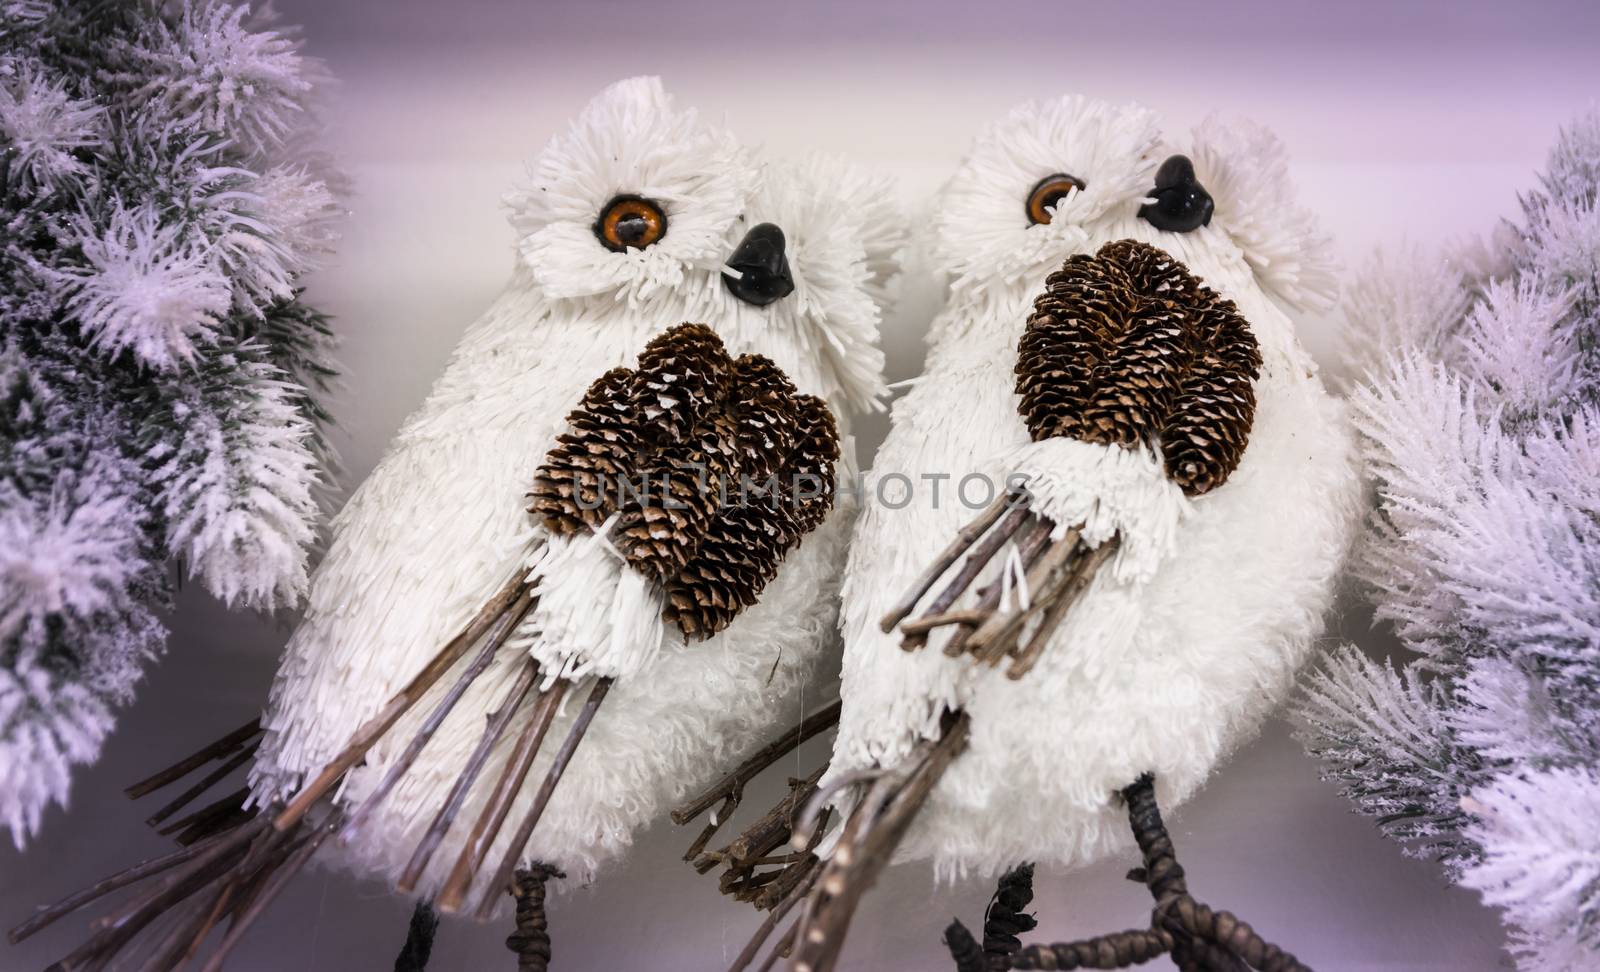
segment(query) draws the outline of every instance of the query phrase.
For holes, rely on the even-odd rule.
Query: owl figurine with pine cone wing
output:
[[[317,852],[452,912],[495,913],[518,871],[534,867],[581,881],[626,849],[636,828],[785,722],[838,659],[838,594],[849,520],[849,414],[874,407],[883,391],[876,325],[903,232],[883,185],[835,161],[762,162],[726,132],[675,105],[655,79],[632,79],[607,89],[533,162],[527,184],[507,198],[520,252],[510,286],[464,336],[442,377],[340,514],[261,720],[175,769],[250,761],[248,788],[187,819],[184,841],[196,851],[151,880],[190,885],[179,898],[153,885],[133,919],[97,931],[77,959],[113,956],[165,910],[183,912],[156,947],[190,954],[219,920],[230,922],[224,953],[253,909]]]
[[[1028,861],[1060,866],[1082,865],[1128,847],[1130,817],[1157,907],[1150,927],[1017,954],[1021,968],[1113,968],[1169,953],[1185,968],[1295,968],[1294,961],[1241,923],[1190,898],[1155,809],[1184,802],[1285,696],[1321,625],[1358,513],[1356,456],[1342,404],[1326,392],[1284,306],[1325,304],[1335,284],[1324,240],[1291,195],[1280,145],[1264,131],[1206,123],[1183,145],[1167,140],[1148,111],[1070,97],[1020,107],[984,133],[934,206],[935,260],[950,282],[947,303],[932,325],[926,371],[892,410],[892,428],[874,463],[845,574],[842,709],[830,767],[794,830],[797,847],[817,847],[818,860],[793,884],[800,917],[790,937],[793,970],[822,972],[833,967],[857,901],[889,859],[929,859],[939,873],[994,872]],[[820,843],[817,818],[830,806],[844,817]]]

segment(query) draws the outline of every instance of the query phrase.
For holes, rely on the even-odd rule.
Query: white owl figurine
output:
[[[287,875],[315,851],[452,910],[497,911],[513,867],[547,865],[581,881],[627,849],[636,830],[791,719],[810,693],[831,694],[838,649],[838,590],[853,502],[841,487],[832,511],[818,514],[739,604],[706,595],[713,628],[671,623],[684,584],[640,571],[634,551],[699,563],[671,546],[672,508],[638,505],[592,524],[529,513],[536,478],[558,506],[565,486],[545,474],[565,437],[580,431],[580,402],[618,374],[637,409],[589,419],[657,423],[663,454],[706,444],[758,465],[799,436],[728,406],[716,414],[739,426],[693,438],[748,373],[762,377],[760,402],[801,409],[825,426],[837,484],[850,480],[849,413],[875,407],[883,391],[876,325],[904,232],[884,185],[834,161],[763,162],[727,132],[674,104],[656,78],[633,78],[606,89],[533,161],[527,182],[507,198],[519,248],[511,284],[464,336],[426,400],[334,521],[331,544],[313,579],[305,612],[286,649],[257,738],[250,727],[205,754],[216,760],[256,747],[246,804],[201,836],[239,856],[229,868],[202,875],[192,858],[174,866],[174,879],[204,881],[203,906]],[[676,357],[685,334],[719,377],[708,406],[686,393]],[[100,933],[83,954],[108,954],[125,945]]]
[[[820,851],[825,860],[804,908],[793,968],[810,972],[832,968],[855,900],[887,859],[928,859],[940,873],[995,872],[1027,860],[1060,867],[1085,864],[1129,847],[1129,787],[1153,776],[1155,798],[1168,808],[1184,802],[1285,697],[1318,632],[1359,513],[1356,453],[1342,403],[1327,393],[1281,302],[1306,306],[1329,301],[1335,282],[1324,240],[1291,195],[1281,146],[1263,131],[1205,123],[1186,142],[1165,137],[1147,110],[1067,97],[1020,106],[984,132],[934,205],[934,261],[949,281],[948,301],[931,325],[926,371],[892,410],[892,429],[876,457],[844,576],[842,716],[823,792],[854,812]],[[1114,956],[1131,962],[1177,933],[1158,928]],[[1025,482],[1016,503],[990,500]]]

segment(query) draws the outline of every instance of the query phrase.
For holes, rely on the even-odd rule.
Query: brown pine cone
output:
[[[797,533],[784,505],[774,496],[750,496],[744,504],[732,504],[722,510],[700,547],[695,558],[667,583],[663,620],[677,624],[687,637],[704,639],[722,630],[745,608],[754,604],[790,546],[789,538]]]
[[[1075,255],[1047,278],[1045,291],[1036,300],[1028,328],[1018,346],[1017,391],[1022,397],[1021,411],[1035,438],[1077,434],[1092,391],[1094,370],[1102,364],[1126,316],[1133,311],[1134,301],[1131,286],[1119,269],[1087,255]]]
[[[649,342],[639,356],[632,399],[643,441],[655,447],[681,442],[692,433],[706,411],[726,398],[732,379],[733,363],[718,335],[706,325],[686,323],[670,329]]]
[[[1148,440],[1160,427],[1178,393],[1194,353],[1194,343],[1189,336],[1184,307],[1162,300],[1145,300],[1136,308],[1116,346],[1095,370],[1092,398],[1082,412],[1084,429],[1080,437],[1091,442],[1132,446]]]
[[[1258,377],[1262,362],[1259,349],[1230,302],[1223,301],[1208,310],[1203,327],[1209,336],[1208,349],[1196,362],[1160,433],[1164,462],[1169,476],[1192,495],[1203,494],[1223,482],[1243,457],[1253,419],[1255,400],[1252,382]]]
[[[809,395],[795,397],[796,431],[793,448],[780,476],[781,498],[790,503],[794,534],[791,544],[799,542],[800,536],[813,530],[822,522],[833,505],[836,485],[834,467],[840,456],[840,444],[837,426],[831,411],[822,399]]]
[[[790,451],[796,433],[794,407],[796,389],[785,374],[770,358],[746,353],[735,360],[733,369],[732,410],[737,418],[740,474],[752,480],[763,481],[776,472],[783,456]]]
[[[664,584],[691,560],[722,505],[724,494],[737,488],[739,467],[738,425],[724,402],[718,401],[701,411],[701,423],[687,433],[683,441],[667,446],[641,468],[637,490],[626,497],[614,537],[619,549],[632,565]]]
[[[1258,345],[1235,305],[1205,286],[1167,252],[1131,239],[1106,244],[1093,256],[1076,254],[1048,278],[1019,343],[1015,386],[1020,414],[1035,441],[1061,435],[1104,444],[1160,447],[1168,475],[1188,493],[1200,494],[1221,484],[1242,459],[1255,407],[1252,385],[1262,366]]]
[[[619,487],[631,476],[638,442],[629,396],[635,372],[626,368],[617,368],[605,373],[589,387],[580,403],[567,417],[569,431],[560,435],[537,474],[530,495],[529,512],[541,517],[552,532],[570,534],[584,527],[596,528],[617,508]]]
[[[754,603],[789,549],[824,519],[834,500],[834,463],[839,455],[838,430],[824,401],[797,393],[789,379],[770,359],[756,354],[729,360],[721,340],[708,327],[690,324],[674,328],[652,341],[640,355],[638,370],[615,369],[593,384],[536,476],[529,509],[559,534],[600,527],[612,513],[621,513],[611,538],[631,565],[662,585],[667,597],[665,616],[691,637],[707,637],[727,626],[740,610]]]

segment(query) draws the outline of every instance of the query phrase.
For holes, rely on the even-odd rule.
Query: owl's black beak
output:
[[[1137,214],[1159,230],[1186,233],[1208,224],[1213,213],[1214,203],[1210,195],[1197,180],[1193,164],[1185,155],[1174,155],[1165,160],[1157,171],[1154,188],[1149,194],[1153,201],[1142,206]]]
[[[727,260],[722,275],[723,283],[736,298],[755,306],[766,306],[792,293],[794,285],[785,253],[785,238],[781,229],[773,223],[761,223],[751,228]]]

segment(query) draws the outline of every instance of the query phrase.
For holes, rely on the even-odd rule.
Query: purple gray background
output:
[[[279,0],[277,7],[343,81],[330,97],[330,143],[354,178],[353,212],[339,259],[310,283],[315,302],[337,316],[347,370],[338,437],[351,485],[369,470],[405,414],[418,404],[463,328],[488,304],[508,274],[511,238],[497,201],[541,143],[603,85],[630,74],[661,73],[673,92],[778,154],[826,148],[894,173],[912,206],[937,189],[979,127],[1020,100],[1075,91],[1150,104],[1180,129],[1219,109],[1273,125],[1291,147],[1298,181],[1355,266],[1377,245],[1433,245],[1487,229],[1530,184],[1557,127],[1600,94],[1600,7],[1581,0],[1546,5],[1347,2],[1201,5],[1036,3],[667,3],[632,0],[568,3]],[[1433,866],[1405,859],[1334,794],[1276,721],[1175,818],[1174,835],[1199,895],[1241,914],[1319,969],[1490,969],[1504,967],[1499,924],[1469,893],[1448,888]],[[94,768],[77,776],[70,811],[54,810],[26,854],[0,848],[0,918],[7,927],[31,908],[163,847],[119,787],[247,719],[261,703],[287,629],[281,623],[229,614],[196,589],[181,596],[172,645]],[[691,835],[663,823],[644,834],[634,858],[553,906],[557,969],[722,969],[757,922],[676,859]],[[237,970],[388,970],[411,906],[374,885],[319,871],[300,880],[236,953]],[[977,924],[993,885],[976,879],[935,888],[922,865],[894,867],[859,914],[842,967],[853,970],[948,969],[939,934],[952,916]],[[1035,905],[1043,941],[1132,927],[1145,922],[1150,902],[1119,861],[1071,874],[1041,871]],[[921,277],[884,328],[892,380],[915,375],[938,292]],[[450,922],[441,930],[432,969],[509,969],[502,929]],[[0,969],[37,969],[66,952],[83,925],[71,920],[19,948],[0,947]],[[1353,608],[1334,618],[1331,633],[1387,650]],[[1327,362],[1336,318],[1308,320],[1305,339]],[[868,451],[883,433],[879,422],[862,435]]]

